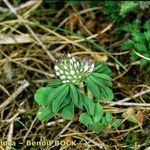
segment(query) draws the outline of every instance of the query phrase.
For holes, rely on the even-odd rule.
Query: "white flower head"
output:
[[[54,67],[55,72],[57,76],[57,77],[61,79],[63,83],[68,83],[79,84],[83,81],[85,77],[91,73],[92,73],[92,72],[94,68],[94,63],[90,60],[85,59],[81,60],[78,60],[70,54],[68,54],[63,57],[65,58],[62,58],[58,61],[56,63]]]

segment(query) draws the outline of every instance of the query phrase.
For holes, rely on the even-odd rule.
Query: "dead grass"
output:
[[[0,149],[50,149],[67,149],[86,150],[103,149],[108,150],[114,149],[118,150],[123,149],[147,149],[150,144],[150,138],[149,134],[150,130],[150,100],[149,96],[150,82],[150,78],[148,70],[142,70],[138,65],[138,61],[131,64],[128,60],[128,52],[122,52],[120,48],[120,42],[113,39],[115,29],[114,22],[110,22],[102,13],[100,7],[91,7],[88,3],[72,4],[73,3],[52,4],[48,1],[33,1],[21,2],[15,7],[14,2],[10,3],[6,0],[2,0],[0,10],[1,13],[0,18],[0,79],[0,141]],[[107,61],[113,71],[114,85],[114,91],[117,102],[104,103],[105,111],[112,111],[115,117],[121,117],[125,120],[120,128],[116,130],[109,128],[101,133],[94,133],[88,130],[82,125],[75,121],[68,122],[63,120],[58,115],[55,119],[42,123],[36,118],[36,114],[38,107],[34,100],[33,95],[38,88],[44,86],[54,77],[53,66],[54,60],[60,57],[63,52],[69,52],[75,54],[78,58],[83,55],[92,57],[94,61],[99,60]],[[25,141],[30,140],[34,141],[55,140],[76,141],[75,145],[63,147],[57,145],[53,145],[48,147],[37,146],[27,146]],[[109,55],[103,51],[99,52],[95,47],[80,35],[84,35],[88,40],[92,40],[100,46],[106,47]],[[127,70],[123,70],[119,64],[112,57],[125,60],[124,66]],[[136,116],[137,122],[133,123],[128,120],[132,113]],[[16,145],[11,148],[5,145],[4,142],[15,142]],[[57,30],[62,28],[78,34],[72,34],[59,30]],[[143,94],[143,91],[149,91]],[[123,117],[123,113],[127,114]]]

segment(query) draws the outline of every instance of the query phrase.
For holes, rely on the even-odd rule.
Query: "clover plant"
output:
[[[126,23],[123,30],[130,33],[130,38],[124,41],[122,48],[126,50],[131,50],[130,56],[130,60],[133,61],[140,60],[140,66],[142,67],[150,64],[150,32],[150,20],[147,20],[142,26],[142,22],[139,20],[135,20],[132,24],[130,23]],[[136,51],[141,55],[143,55],[143,58],[138,56],[135,52]],[[148,59],[144,59],[145,56]],[[132,50],[133,48],[135,51]]]
[[[70,54],[66,55],[55,63],[54,68],[57,79],[53,79],[46,87],[42,87],[37,90],[34,96],[35,101],[38,103],[39,107],[37,114],[38,120],[44,121],[48,120],[56,115],[61,115],[65,119],[70,120],[74,118],[75,112],[79,115],[79,121],[85,125],[89,128],[97,132],[101,130],[105,125],[109,124],[113,125],[114,119],[113,121],[111,114],[110,116],[106,113],[104,113],[103,106],[99,103],[103,100],[107,100],[111,101],[114,97],[113,93],[111,89],[112,85],[112,80],[110,76],[111,75],[111,71],[108,67],[106,63],[102,62],[98,62],[94,63],[90,60],[84,58],[79,60],[74,57]]]

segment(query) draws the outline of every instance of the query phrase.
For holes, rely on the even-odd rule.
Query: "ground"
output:
[[[9,2],[4,0],[0,2],[0,93],[0,149],[50,149],[74,149],[79,150],[112,149],[120,150],[141,149],[150,150],[150,144],[150,71],[148,66],[141,67],[138,60],[130,62],[130,55],[131,49],[123,50],[121,46],[124,40],[128,38],[128,34],[119,30],[124,24],[123,20],[119,21],[113,20],[103,13],[102,5],[95,4],[88,2],[84,2],[70,1],[66,2],[44,1],[31,1],[15,0]],[[114,118],[118,118],[122,119],[122,125],[115,129],[109,126],[100,132],[96,133],[90,130],[78,121],[78,113],[72,121],[63,120],[59,114],[47,121],[41,122],[36,116],[39,107],[34,99],[34,95],[37,89],[47,85],[47,83],[56,78],[54,70],[54,64],[57,59],[61,58],[63,53],[71,53],[78,59],[85,57],[92,59],[94,62],[98,61],[102,61],[106,62],[112,71],[113,86],[112,89],[115,97],[113,101],[109,103],[102,103],[105,112],[111,111]],[[135,17],[144,20],[149,20],[144,15],[145,11],[139,14],[135,11],[134,13],[128,14],[129,22]],[[7,145],[11,142],[11,146]]]

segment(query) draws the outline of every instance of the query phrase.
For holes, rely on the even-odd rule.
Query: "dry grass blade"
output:
[[[24,80],[23,79],[22,84],[13,94],[0,105],[0,110],[3,109],[15,99],[22,91],[30,85],[28,81]]]
[[[52,61],[56,61],[55,60],[54,56],[50,53],[46,47],[36,35],[30,27],[26,24],[25,25],[25,26],[29,31],[33,37],[34,37],[37,42],[38,44],[39,42],[39,44],[47,54]],[[3,0],[8,7],[12,12],[13,13],[17,16],[17,18],[21,20],[21,21],[25,20],[20,16],[18,15],[16,11],[12,6],[7,0]]]
[[[142,27],[140,31],[142,35],[148,38],[149,32],[143,32],[145,27],[144,23],[148,20],[148,8],[139,12],[135,11],[128,14],[126,18],[120,17],[111,20],[110,17],[115,17],[117,10],[117,6],[121,2],[109,1],[105,2],[101,1],[81,2],[65,1],[27,0],[26,1],[16,0],[11,1],[7,0],[2,0],[0,3],[0,149],[4,150],[19,149],[39,149],[84,150],[94,150],[98,149],[111,150],[133,149],[140,150],[149,150],[150,138],[149,134],[150,130],[149,126],[150,122],[150,74],[149,66],[141,67],[141,59],[149,63],[149,57],[142,52],[142,44],[139,45],[141,52],[136,49],[129,48],[125,50],[122,48],[123,42],[133,36],[128,32],[122,32],[124,24],[129,23],[135,19],[142,21]],[[85,58],[92,60],[92,62],[102,61],[108,63],[108,66],[112,72],[112,88],[114,95],[114,101],[98,101],[87,89],[85,84],[81,82],[80,90],[103,107],[104,111],[103,116],[96,126],[92,124],[86,125],[82,124],[80,118],[81,114],[87,112],[85,105],[81,110],[75,105],[74,110],[75,119],[69,120],[62,119],[62,112],[63,108],[49,120],[42,122],[37,119],[37,113],[41,106],[34,100],[34,96],[37,90],[42,87],[46,87],[56,76],[54,73],[54,61],[62,57],[67,53],[71,53],[77,59],[81,61]],[[136,60],[131,62],[131,53],[135,53]],[[100,79],[92,78],[97,86]],[[84,120],[91,118],[93,122],[94,120],[91,114]],[[13,144],[15,141],[15,146],[9,144],[5,146],[2,142]],[[75,145],[70,145],[66,142],[75,142]],[[95,128],[95,131],[100,129],[100,132],[95,132],[90,129]],[[94,111],[95,116],[99,112]],[[29,145],[27,147],[27,140]]]
[[[11,121],[9,130],[7,138],[7,141],[8,145],[6,146],[6,150],[11,150],[12,139],[13,135],[14,126],[14,122],[12,121]]]

